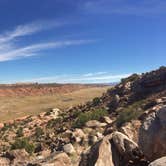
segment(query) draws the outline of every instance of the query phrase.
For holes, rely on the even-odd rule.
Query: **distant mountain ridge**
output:
[[[106,85],[98,84],[65,84],[49,83],[45,84],[35,83],[18,83],[14,84],[0,84],[0,95],[1,97],[8,96],[28,96],[45,95],[52,95],[56,93],[67,93],[82,89],[86,88],[95,87],[105,86]]]

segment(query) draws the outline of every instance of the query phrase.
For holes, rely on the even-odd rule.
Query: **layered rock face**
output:
[[[135,93],[140,94],[152,93],[163,90],[166,88],[166,68],[164,67],[162,67],[158,70],[143,74],[140,79],[136,80],[133,85],[132,89]]]
[[[0,84],[0,97],[11,96],[17,97],[18,96],[29,96],[46,95],[52,95],[56,93],[56,94],[69,93],[78,90],[90,87],[95,87],[95,85],[90,85],[72,84],[40,84],[36,83],[32,84],[26,83],[28,84],[14,84],[4,85]],[[98,86],[97,84],[96,86]]]

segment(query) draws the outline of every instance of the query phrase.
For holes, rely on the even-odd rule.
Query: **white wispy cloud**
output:
[[[50,20],[46,21],[37,21],[35,22],[22,25],[19,25],[17,26],[12,30],[4,32],[1,34],[0,35],[0,43],[5,43],[13,40],[17,38],[33,34],[41,31],[50,29],[51,28],[61,26],[65,24],[66,23],[62,22],[61,23],[54,20]]]
[[[93,73],[87,73],[82,76],[86,77],[89,77],[101,75],[108,73],[106,72],[97,72]]]
[[[1,34],[0,35],[0,62],[1,62],[18,59],[18,58],[22,58],[32,56],[36,56],[43,51],[50,49],[54,49],[63,47],[70,46],[85,44],[92,42],[94,41],[92,40],[71,40],[55,41],[39,43],[35,43],[24,46],[19,46],[20,38],[24,38],[28,35],[36,34],[37,33],[41,31],[48,30],[51,28],[62,26],[68,22],[60,22],[52,20],[47,20],[49,21],[37,21],[32,23],[16,26],[13,30],[4,32]]]
[[[62,47],[78,45],[85,44],[92,42],[94,41],[92,40],[66,40],[68,41],[64,41],[52,42],[36,44],[20,48],[14,49],[11,50],[6,52],[0,53],[0,62],[16,59],[23,57],[26,57],[38,55],[38,53],[44,50],[60,48]]]
[[[94,0],[89,0],[84,3],[83,8],[86,12],[92,13],[109,14],[118,14],[137,15],[153,15],[166,13],[166,1],[164,0],[143,0],[139,1],[121,0],[98,0],[92,1]]]
[[[118,74],[114,75],[108,72],[98,72],[96,73],[91,74],[93,75],[89,75],[89,73],[81,74],[64,75],[59,75],[46,77],[34,78],[28,80],[24,80],[21,82],[37,82],[46,83],[50,82],[63,83],[107,83],[116,82],[120,81],[120,79],[127,77],[132,74],[128,73],[130,74]],[[97,73],[101,73],[102,74],[97,74]]]

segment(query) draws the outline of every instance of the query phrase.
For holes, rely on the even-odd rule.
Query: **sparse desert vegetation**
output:
[[[100,120],[100,118],[108,115],[108,112],[104,109],[95,109],[97,110],[92,110],[89,112],[79,114],[76,120],[73,125],[73,127],[78,128],[79,128],[85,125],[85,123],[91,120]]]
[[[0,117],[0,121],[2,122],[22,117],[29,115],[36,115],[40,113],[48,110],[51,108],[55,108],[66,109],[72,106],[75,106],[79,104],[82,104],[88,101],[93,99],[94,97],[98,97],[102,95],[102,93],[106,92],[109,87],[110,86],[107,86],[103,87],[90,87],[73,91],[74,92],[67,93],[63,93],[63,92],[50,95],[44,94],[46,95],[36,96],[13,96],[9,97],[5,96],[6,97],[0,97],[0,112],[1,116]]]
[[[111,159],[116,163],[121,163],[116,166],[152,166],[148,164],[156,159],[163,160],[161,157],[165,156],[166,152],[165,139],[166,93],[166,68],[162,68],[145,74],[134,76],[128,77],[118,84],[111,88],[107,87],[96,87],[83,89],[69,93],[65,93],[58,96],[27,96],[23,99],[19,98],[27,102],[31,102],[30,108],[39,109],[34,115],[30,115],[19,119],[5,123],[1,123],[0,134],[0,162],[4,161],[9,165],[15,166],[19,163],[26,165],[36,165],[43,166],[51,164],[61,165],[65,162],[65,166],[92,166],[97,165],[98,161],[102,161],[106,166],[115,166]],[[36,103],[40,104],[39,99],[45,100],[42,106],[46,106],[47,110],[40,110]],[[50,106],[50,98],[54,98],[51,102],[59,101]]]

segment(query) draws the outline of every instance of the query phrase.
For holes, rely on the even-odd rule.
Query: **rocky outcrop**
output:
[[[125,135],[119,132],[114,132],[112,135],[112,139],[113,143],[115,146],[115,147],[120,155],[121,156],[123,157],[123,162],[126,163],[130,160],[134,160],[133,161],[138,159],[142,154],[139,149],[137,144],[133,141],[130,139]]]
[[[141,123],[139,120],[131,120],[133,121],[124,124],[120,129],[120,131],[124,134],[128,136],[128,138],[129,138],[135,142],[138,143],[139,127],[140,129]]]
[[[123,79],[121,83],[112,88],[101,97],[87,103],[76,106],[64,111],[64,112],[57,109],[52,109],[47,112],[41,113],[37,116],[33,116],[25,117],[9,123],[0,125],[0,155],[1,153],[0,164],[4,163],[7,165],[19,165],[23,166],[28,164],[34,166],[71,166],[69,165],[77,166],[79,162],[79,166],[148,166],[149,163],[152,162],[149,166],[155,166],[165,164],[165,158],[157,159],[166,155],[166,106],[164,106],[166,103],[165,68],[160,68],[159,70],[141,75],[135,74],[125,79]],[[33,143],[34,149],[32,157],[23,150],[10,151],[11,147],[17,138],[20,140],[27,138],[27,145]],[[91,116],[88,115],[93,111],[96,113]],[[81,121],[81,125],[75,124],[79,120]],[[4,151],[9,151],[5,156]],[[20,147],[25,149],[25,145]],[[81,116],[85,114],[89,116]],[[121,125],[117,125],[119,121]],[[18,134],[21,130],[22,134]],[[94,111],[99,109],[99,112]]]
[[[162,157],[162,158],[156,160],[149,164],[148,166],[166,166],[166,157]]]
[[[111,134],[106,136],[100,141],[93,145],[86,157],[84,156],[80,163],[80,166],[122,166],[120,165],[126,166],[132,163],[134,165],[142,164],[146,161],[141,160],[143,159],[143,156],[136,143],[131,140],[125,135],[119,132],[115,132]]]
[[[166,155],[166,105],[159,110],[160,111],[154,112],[153,112],[147,116],[147,117],[144,121],[140,129],[139,138],[139,144],[142,150],[146,156],[150,161],[152,161],[165,155]]]
[[[3,156],[7,159],[4,160],[9,160],[11,165],[14,166],[26,166],[30,161],[31,160],[29,154],[24,150],[26,149],[20,149],[16,150],[13,150],[9,152],[8,152]]]
[[[157,70],[147,73],[141,75],[141,78],[135,81],[132,87],[132,91],[135,93],[142,95],[140,94],[142,94],[146,95],[145,94],[157,92],[162,90],[166,89],[166,67],[162,67],[158,70]]]
[[[109,136],[105,137],[100,141],[93,145],[89,152],[86,154],[84,154],[82,159],[79,165],[82,166],[95,166],[93,165],[100,166],[114,166],[114,165],[112,157],[112,153],[110,140],[112,136],[113,135],[107,135]]]
[[[108,136],[104,138],[100,143],[95,145],[96,147],[94,147],[94,151],[97,147],[98,146],[98,158],[91,156],[93,160],[96,158],[95,166],[114,166],[112,155],[111,146],[110,141],[109,143],[110,136]],[[89,161],[89,165],[91,165],[90,163]],[[92,155],[94,155],[93,153]]]

